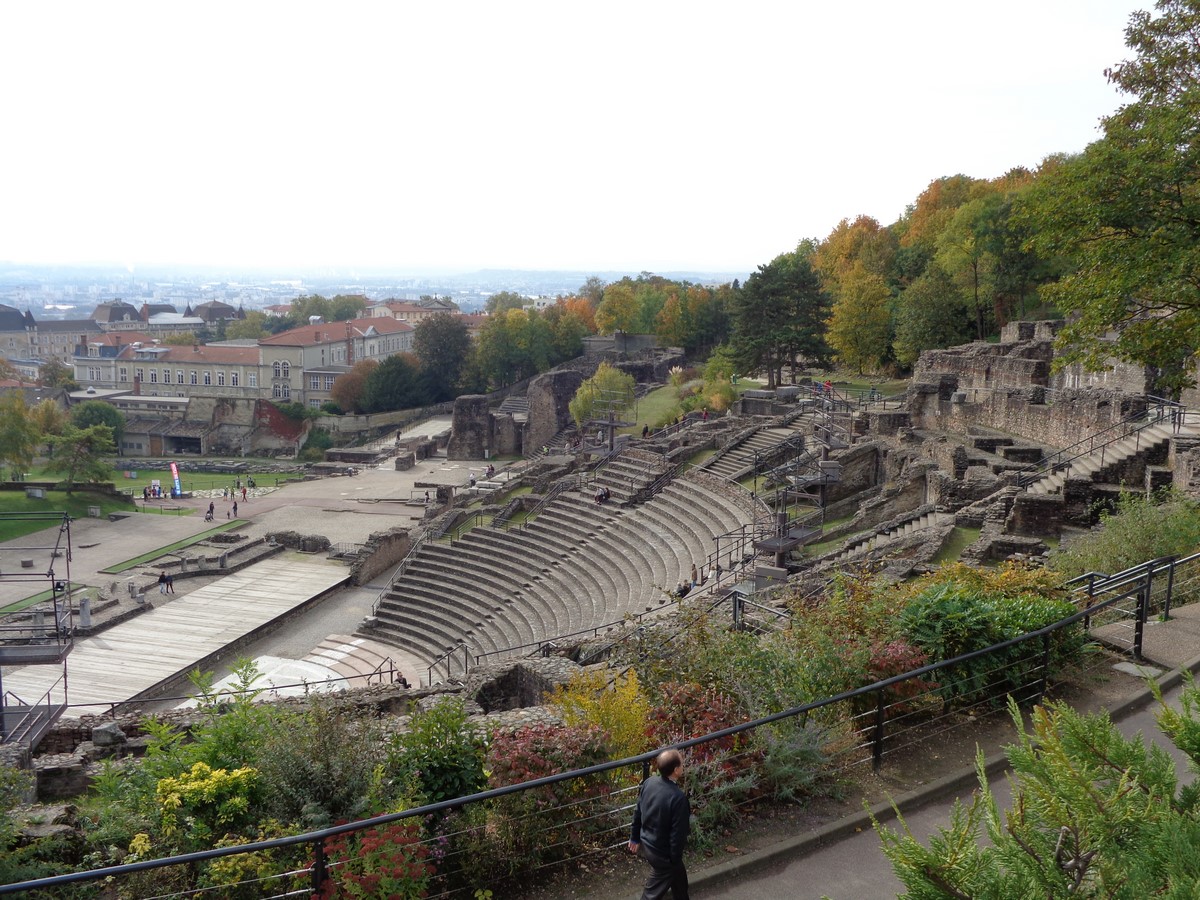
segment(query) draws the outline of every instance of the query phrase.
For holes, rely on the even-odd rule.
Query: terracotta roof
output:
[[[175,364],[201,364],[258,365],[260,357],[258,346],[181,346],[160,344],[155,346],[143,346],[137,349],[130,347],[123,348],[119,355],[121,359],[134,360],[139,352],[150,350],[158,351],[152,359],[140,360],[152,364],[159,362]]]
[[[372,330],[378,334],[393,334],[414,330],[408,323],[386,317],[379,318],[362,318],[349,321],[300,326],[259,340],[259,344],[266,346],[307,346],[344,341],[348,324],[354,337],[362,337]]]

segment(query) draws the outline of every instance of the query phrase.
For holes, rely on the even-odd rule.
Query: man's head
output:
[[[668,749],[659,754],[656,760],[656,766],[661,776],[668,779],[672,778],[682,769],[683,763],[683,758],[680,752],[674,749]]]

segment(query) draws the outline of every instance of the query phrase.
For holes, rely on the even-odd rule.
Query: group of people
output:
[[[158,580],[159,594],[174,594],[174,580],[173,575],[165,572],[160,572]]]
[[[594,497],[596,505],[602,505],[610,500],[611,496],[610,490],[604,486],[599,486],[596,490]]]

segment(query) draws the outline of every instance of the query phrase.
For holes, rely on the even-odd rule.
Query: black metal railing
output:
[[[723,767],[739,770],[757,763],[764,751],[756,736],[769,736],[772,726],[787,724],[810,730],[819,737],[825,772],[835,776],[864,767],[879,773],[889,758],[985,714],[1001,710],[1006,696],[1025,704],[1044,697],[1056,667],[1082,637],[1082,624],[1121,600],[1118,593],[1060,621],[1008,641],[728,727],[673,744],[699,758],[719,758]],[[624,843],[630,808],[657,748],[647,753],[304,834],[0,886],[0,895],[102,880],[119,891],[122,879],[135,874],[168,867],[196,867],[213,859],[303,847],[307,864],[287,866],[273,878],[277,889],[261,895],[279,897],[324,892],[346,862],[331,858],[328,849],[336,838],[407,821],[417,835],[423,824],[481,804],[488,810],[512,795],[538,791],[572,782],[581,790],[561,792],[569,800],[521,804],[523,825],[538,846],[537,834],[556,835],[555,841],[563,841],[565,819],[577,829],[554,864],[569,864],[583,855],[603,853]],[[480,837],[486,833],[486,822],[465,824],[450,835],[421,833],[417,846],[440,849],[430,896],[470,896],[472,889],[457,874],[469,849],[463,836]],[[582,788],[600,778],[612,788],[593,793]],[[753,802],[753,792],[747,791],[733,805]]]

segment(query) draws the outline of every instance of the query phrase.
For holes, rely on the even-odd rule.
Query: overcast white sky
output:
[[[0,116],[0,260],[49,263],[90,262],[291,266],[456,267],[748,271],[807,237],[824,237],[840,219],[866,213],[890,224],[933,178],[956,173],[992,178],[1017,165],[1033,167],[1049,153],[1079,151],[1097,136],[1097,120],[1120,103],[1102,70],[1128,54],[1122,38],[1129,14],[1152,0],[927,0],[654,2],[263,2],[11,2],[0,5]]]

